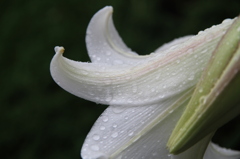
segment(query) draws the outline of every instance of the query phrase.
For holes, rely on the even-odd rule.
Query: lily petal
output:
[[[182,154],[175,156],[169,155],[166,146],[167,141],[177,121],[180,117],[191,96],[194,87],[198,81],[202,72],[209,60],[214,49],[219,41],[231,24],[233,20],[226,20],[221,24],[201,32],[197,36],[185,37],[164,45],[153,53],[145,56],[139,56],[130,50],[123,42],[115,29],[111,17],[112,7],[106,7],[95,14],[88,27],[86,40],[89,53],[92,63],[77,62],[68,59],[62,56],[64,49],[63,47],[55,47],[56,53],[51,62],[50,68],[52,77],[62,88],[79,97],[99,103],[110,105],[98,119],[85,140],[81,154],[84,159],[108,159],[112,158],[119,159],[138,158],[158,159],[156,158],[167,159],[171,158],[178,159],[184,159],[202,146],[200,154],[198,157],[202,157],[204,151],[211,136],[206,137],[194,146]]]
[[[221,147],[213,143],[210,143],[208,146],[207,150],[204,156],[204,159],[239,159],[240,157],[240,152],[238,151],[228,149],[224,148]]]
[[[166,144],[170,134],[176,122],[179,118],[182,112],[190,97],[192,90],[190,90],[182,95],[162,102],[158,104],[139,107],[127,107],[109,106],[96,122],[86,139],[81,152],[82,158],[87,159],[98,159],[123,158],[121,159],[137,158],[156,159],[154,158],[168,159],[170,156],[166,147]]]
[[[112,16],[113,8],[110,6],[108,6],[98,11],[98,13],[93,16],[89,24],[87,29],[86,42],[88,53],[90,57],[92,62],[97,63],[107,63],[113,65],[134,65],[139,61],[144,60],[146,56],[139,56],[125,45],[115,28],[112,20]]]
[[[99,60],[94,60],[93,63],[86,63],[73,61],[63,57],[59,51],[60,49],[56,49],[56,54],[52,60],[50,69],[53,78],[62,88],[79,97],[99,103],[113,105],[122,105],[120,106],[132,105],[139,106],[152,104],[171,97],[184,91],[190,88],[196,84],[206,64],[210,58],[211,53],[226,30],[232,22],[232,20],[228,20],[221,24],[206,30],[193,37],[179,41],[184,43],[169,43],[173,47],[168,48],[164,47],[155,53],[152,54],[143,61],[138,61],[135,65],[131,66],[132,60],[141,57],[130,53],[126,56],[120,52],[114,50],[112,46],[106,47],[104,44],[107,38],[103,34],[96,36],[94,31],[92,31],[92,35],[98,39],[98,41],[102,41],[101,46],[96,44],[100,50],[99,56],[103,59],[103,56],[109,57],[102,52],[113,51],[112,61],[113,59],[119,60],[120,59],[130,65],[115,65],[103,62],[95,62]],[[110,20],[109,16],[112,11],[108,6],[98,12],[94,17],[93,21],[89,27],[89,30],[93,30],[97,18],[103,19],[104,23],[102,24],[110,24],[104,20]],[[117,39],[118,35],[112,27],[110,35],[116,35],[113,37]],[[125,45],[118,45],[118,48],[122,46],[122,50],[126,50]],[[93,52],[91,56],[97,54],[97,52],[91,51],[89,52]],[[88,48],[90,49],[90,43]]]

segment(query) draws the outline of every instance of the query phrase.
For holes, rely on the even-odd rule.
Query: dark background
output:
[[[66,51],[65,56],[71,59],[85,61],[89,61],[85,46],[85,33],[88,23],[95,12],[107,5],[111,5],[115,8],[113,17],[117,29],[128,46],[141,54],[147,54],[154,50],[162,44],[178,37],[195,33],[213,25],[221,23],[225,18],[232,18],[236,16],[240,13],[240,0],[215,0],[207,1],[185,0],[150,0],[98,0],[11,0],[13,1],[1,0],[0,5],[0,106],[0,156],[4,159],[78,159],[80,150],[85,137],[95,120],[106,107],[76,97],[66,92],[56,85],[52,79],[49,72],[49,64],[54,54],[53,47],[59,45],[65,47]],[[240,116],[219,130],[213,140],[223,146],[240,150],[240,125],[239,127]]]

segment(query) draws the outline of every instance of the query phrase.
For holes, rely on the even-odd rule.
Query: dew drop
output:
[[[187,50],[187,53],[192,54],[193,53],[193,49],[191,48]]]
[[[199,31],[198,33],[199,35],[203,33],[203,31]]]
[[[222,23],[226,23],[231,21],[231,19],[226,19],[222,21]]]
[[[94,135],[93,136],[93,140],[97,140],[96,141],[100,139],[100,136],[96,134]]]
[[[209,50],[206,49],[201,52],[201,53],[205,53]]]
[[[133,131],[129,131],[128,136],[133,136],[134,132]]]
[[[102,118],[103,122],[107,122],[108,121],[108,117],[107,116],[103,116]]]
[[[155,92],[155,89],[153,88],[152,87],[151,92]]]
[[[86,42],[89,43],[91,42],[91,38],[88,36],[86,36]]]
[[[110,56],[112,54],[110,53],[112,52],[108,51],[107,50],[106,55]]]
[[[123,61],[119,60],[115,60],[114,63],[116,65],[123,64]]]
[[[131,76],[127,76],[126,79],[127,80],[131,79]]]
[[[105,139],[106,139],[109,137],[107,136],[102,137]]]
[[[176,72],[173,72],[172,74],[173,76],[176,75]]]
[[[95,97],[95,100],[98,101],[101,99],[99,97]]]
[[[164,95],[160,95],[160,98],[164,98],[166,96]]]
[[[125,108],[117,106],[114,106],[112,109],[113,112],[117,114],[122,113],[125,109]]]
[[[106,127],[102,126],[101,125],[100,130],[105,130],[105,128]]]
[[[87,32],[88,35],[93,33],[88,29]]]
[[[112,100],[112,96],[111,98],[110,96],[105,99],[106,102],[110,102]]]
[[[190,81],[194,79],[194,75],[191,75],[188,79],[189,81],[190,79]]]
[[[200,104],[205,104],[207,99],[206,96],[202,96],[202,98],[201,96],[199,100]]]
[[[91,148],[93,151],[99,151],[99,146],[97,145],[92,145]]]
[[[88,72],[84,70],[83,70],[80,72],[84,75],[88,75]]]
[[[157,156],[157,153],[155,152],[151,154],[153,155],[151,156]]]
[[[128,99],[127,103],[128,102],[129,103],[133,103],[132,99]]]
[[[199,90],[199,93],[202,93],[203,91],[203,89],[201,87]]]
[[[132,87],[132,91],[133,93],[137,93],[137,91],[138,89],[136,85],[133,85]]]
[[[113,126],[111,127],[116,128],[117,126],[117,124],[113,124]]]
[[[111,136],[111,137],[116,138],[118,136],[118,132],[114,132]]]
[[[89,95],[94,96],[95,94],[91,92],[88,92]]]

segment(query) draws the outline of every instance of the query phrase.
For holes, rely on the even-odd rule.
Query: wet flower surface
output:
[[[140,56],[127,47],[119,36],[112,22],[112,7],[105,7],[95,14],[90,23],[87,30],[86,42],[89,56],[90,56],[92,63],[78,62],[70,60],[62,56],[64,51],[64,47],[55,47],[55,55],[51,63],[51,73],[53,78],[57,84],[67,91],[79,97],[98,103],[110,105],[98,119],[89,133],[84,143],[81,153],[82,158],[87,159],[159,159],[166,159],[170,158],[175,159],[201,158],[208,159],[230,158],[235,159],[240,158],[240,153],[235,151],[223,149],[212,143],[209,144],[212,134],[208,135],[186,151],[177,155],[170,155],[166,145],[170,135],[190,99],[196,85],[212,54],[218,43],[231,25],[234,20],[226,20],[221,24],[210,28],[200,32],[195,36],[188,36],[177,39],[169,43],[165,44],[149,55]]]

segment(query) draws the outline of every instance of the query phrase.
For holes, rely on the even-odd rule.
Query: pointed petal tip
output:
[[[58,54],[63,54],[65,50],[64,47],[60,46],[56,46],[54,49],[55,53]]]
[[[113,7],[111,6],[106,6],[104,7],[97,12],[95,15],[97,15],[97,13],[99,14],[103,13],[104,14],[112,14],[113,12]]]
[[[109,12],[113,12],[113,7],[111,6],[105,6],[105,7],[101,9],[103,10],[108,10]]]

